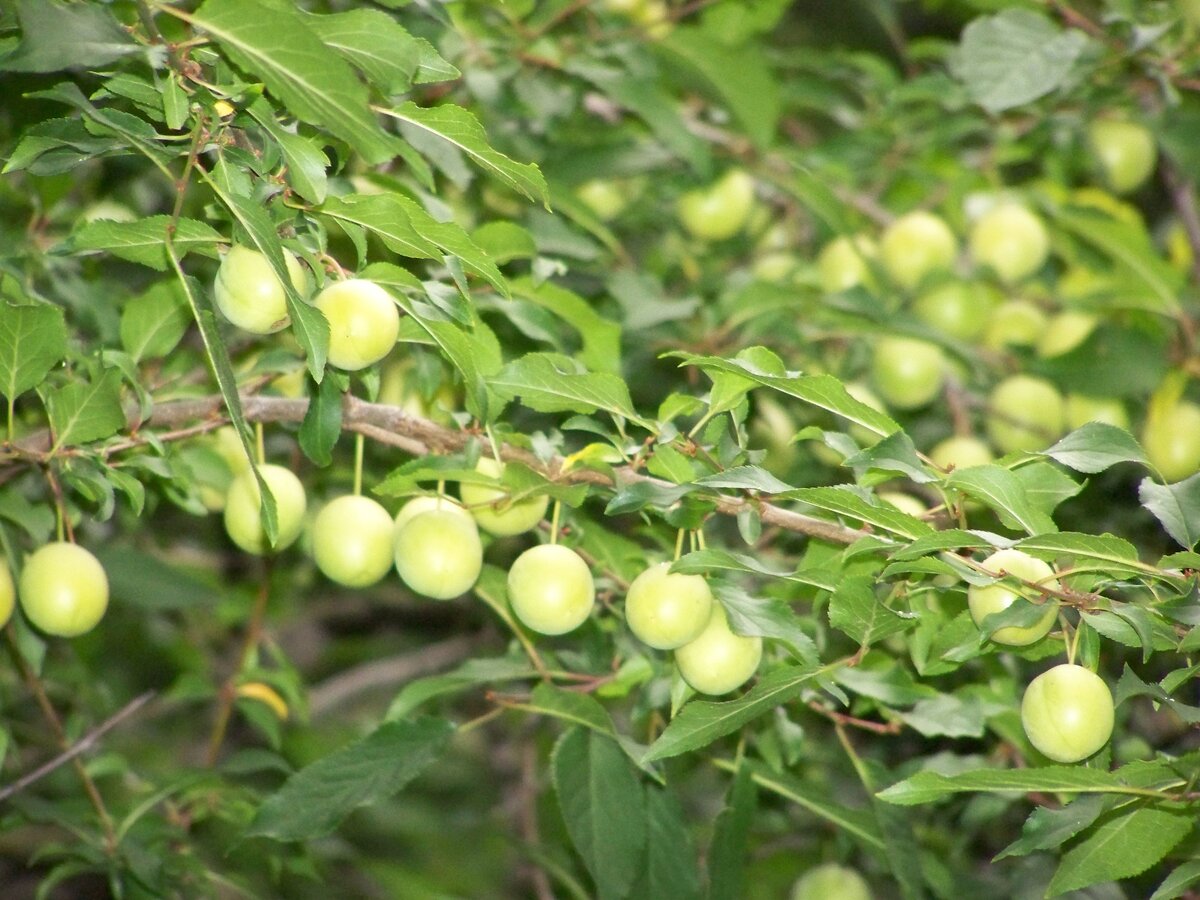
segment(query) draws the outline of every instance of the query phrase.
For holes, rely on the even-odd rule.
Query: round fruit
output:
[[[544,517],[550,500],[547,496],[531,497],[510,503],[507,491],[483,485],[462,482],[460,486],[460,497],[481,528],[496,536],[511,536],[526,532],[537,526]],[[481,457],[476,466],[476,471],[494,478],[500,478],[504,467],[492,457]]]
[[[994,445],[1003,453],[1042,450],[1062,434],[1065,424],[1064,400],[1058,389],[1048,381],[1032,376],[1017,374],[1009,377],[996,386],[989,397],[988,434]]]
[[[1041,218],[1024,206],[1016,203],[1005,203],[993,208],[978,219],[972,229],[969,240],[970,253],[977,262],[992,269],[1004,284],[1013,284],[1037,272],[1046,262],[1050,249],[1049,235]]]
[[[1100,119],[1093,122],[1088,129],[1088,142],[1108,185],[1115,193],[1122,194],[1137,190],[1149,177],[1156,167],[1157,149],[1154,137],[1148,129],[1137,123],[1116,119]]]
[[[853,869],[832,863],[828,863],[812,868],[793,885],[790,900],[871,900],[872,894],[866,881]]]
[[[710,619],[713,597],[707,582],[702,576],[668,572],[672,564],[665,562],[649,567],[636,577],[628,589],[625,606],[626,621],[633,634],[644,643],[656,649],[672,650],[694,640],[704,629]]]
[[[395,302],[386,290],[373,282],[362,279],[351,279],[330,284],[315,298],[314,305],[325,315],[330,327],[328,358],[329,363],[343,370],[354,371],[364,368],[384,358],[395,346],[399,331],[399,315]]]
[[[616,218],[626,207],[629,201],[629,195],[613,180],[592,179],[578,186],[575,190],[576,197],[601,221],[608,222]]]
[[[938,395],[944,383],[946,363],[943,352],[939,346],[922,340],[905,337],[890,336],[879,339],[875,345],[871,371],[872,385],[885,402],[899,409],[913,409],[926,405]]]
[[[248,469],[234,478],[227,493],[224,514],[224,523],[227,532],[236,545],[248,553],[263,554],[269,549],[281,551],[291,545],[301,535],[307,505],[304,487],[298,477],[288,469],[277,465],[259,465],[258,470],[275,501],[277,525],[277,540],[273,548],[269,548],[261,516],[261,495],[252,469]]]
[[[913,305],[913,313],[931,327],[950,337],[964,341],[973,341],[979,338],[987,326],[992,312],[1000,302],[999,295],[994,286],[980,282],[949,281],[922,294]]]
[[[289,321],[284,288],[266,257],[258,251],[235,244],[223,258],[214,283],[214,295],[217,306],[226,319],[244,330],[258,334],[272,333],[285,328]],[[293,285],[302,296],[308,293],[309,285],[308,275],[294,255],[285,250],[283,254],[286,267]]]
[[[977,626],[981,626],[986,617],[1009,608],[1019,596],[1034,602],[1044,596],[1024,585],[1005,582],[997,582],[987,585],[971,585],[968,590],[968,603],[971,616]],[[1004,549],[994,553],[982,561],[982,566],[990,572],[1009,575],[1050,588],[1059,587],[1053,570],[1048,564],[1016,549]],[[1043,603],[1044,612],[1034,624],[1027,626],[1005,626],[992,633],[989,638],[996,643],[1018,646],[1028,645],[1040,639],[1050,631],[1057,617],[1058,604],[1050,598]]]
[[[886,228],[880,242],[880,256],[884,267],[892,279],[903,288],[913,289],[930,273],[949,269],[958,253],[957,239],[944,220],[937,215],[918,209],[901,217]]]
[[[995,349],[999,349],[1010,346],[1031,346],[1037,343],[1046,329],[1047,316],[1039,307],[1028,301],[1022,300],[1011,300],[1000,305],[993,311],[986,328],[984,338],[985,345]]]
[[[929,454],[930,459],[937,465],[946,471],[990,464],[994,459],[990,447],[979,438],[969,435],[954,435],[943,440],[933,447]]]
[[[1021,705],[1021,720],[1026,735],[1037,750],[1052,760],[1063,763],[1074,763],[1089,757],[1103,747],[1110,739],[1114,723],[1114,701],[1108,686],[1098,675],[1081,666],[1070,664],[1061,664],[1036,677],[1025,690]]]
[[[455,513],[470,521],[475,521],[468,511],[452,498],[444,496],[419,496],[407,502],[397,513],[393,525],[394,531],[398,533],[405,524],[417,515],[434,510],[442,510]]]
[[[322,573],[334,582],[351,587],[365,587],[378,582],[392,566],[394,549],[394,527],[392,517],[382,505],[367,496],[346,495],[335,499],[326,505],[317,516],[312,527],[313,556]]]
[[[1129,430],[1130,424],[1128,413],[1122,401],[1116,398],[1096,397],[1076,393],[1066,395],[1064,408],[1067,428],[1072,430],[1090,422],[1100,422]]]
[[[879,412],[888,415],[888,410],[885,404],[868,385],[862,382],[846,382],[845,387],[847,393],[853,398]],[[854,423],[849,425],[847,431],[861,447],[872,447],[882,438],[878,433],[860,424]]]
[[[928,512],[928,508],[922,501],[910,494],[899,491],[882,491],[877,494],[878,499],[913,517],[922,517]]]
[[[714,603],[708,623],[698,637],[675,650],[675,662],[682,677],[697,692],[713,696],[725,694],[743,685],[756,672],[761,659],[763,647],[762,638],[736,635],[729,627],[725,611],[718,603]]]
[[[407,520],[395,533],[394,559],[397,572],[406,585],[417,593],[433,599],[445,600],[460,596],[475,584],[482,569],[482,546],[475,523],[459,512],[448,507],[418,513]]]
[[[702,240],[717,241],[732,237],[744,227],[754,206],[755,186],[753,178],[742,169],[732,169],[707,188],[688,191],[679,198],[677,212],[680,222],[691,235]]]
[[[575,551],[562,545],[546,544],[528,549],[518,556],[509,570],[507,584],[510,605],[517,618],[532,631],[548,635],[559,635],[573,630],[587,619],[594,605],[595,593],[593,577],[586,563]]]
[[[1200,406],[1187,401],[1180,401],[1163,414],[1152,414],[1147,417],[1142,434],[1142,443],[1149,460],[1159,471],[1167,483],[1182,481],[1200,470]]]
[[[105,614],[109,597],[108,579],[101,563],[90,551],[71,543],[57,542],[44,545],[28,557],[21,573],[18,592],[22,610],[31,623],[46,634],[63,637],[74,637],[90,631]]]
[[[16,593],[11,573],[6,563],[0,560],[0,627],[6,624],[11,618],[14,609]]]
[[[1037,353],[1044,358],[1051,358],[1065,354],[1081,345],[1090,335],[1097,325],[1097,320],[1094,315],[1075,310],[1067,310],[1057,314],[1050,319],[1037,343]]]
[[[820,252],[817,259],[818,276],[822,290],[828,294],[839,293],[860,285],[870,287],[873,283],[870,262],[879,253],[875,243],[863,234],[852,237],[840,236],[827,243]]]

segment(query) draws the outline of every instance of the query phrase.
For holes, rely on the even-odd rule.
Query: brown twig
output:
[[[898,735],[903,727],[899,719],[888,723],[882,723],[850,716],[833,710],[814,700],[809,702],[809,707],[820,715],[839,725],[853,727],[883,735]]]

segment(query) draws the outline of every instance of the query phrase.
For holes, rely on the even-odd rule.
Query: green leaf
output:
[[[985,465],[957,469],[946,479],[945,486],[961,491],[965,494],[981,501],[994,510],[1008,527],[1021,528],[1033,535],[1057,531],[1057,527],[1051,518],[1032,504],[1026,495],[1023,486],[1012,472],[997,465]]]
[[[264,836],[280,841],[310,840],[331,833],[352,810],[392,797],[418,776],[441,755],[454,732],[452,724],[440,719],[386,722],[367,736],[303,768],[290,777],[281,789],[264,802],[247,830],[248,836]]]
[[[898,714],[903,721],[926,737],[968,737],[979,738],[983,736],[988,711],[975,697],[968,700],[949,694],[941,694],[936,697],[921,700],[909,711]]]
[[[1138,875],[1158,862],[1196,827],[1194,814],[1188,811],[1171,810],[1153,807],[1142,807],[1113,814],[1082,841],[1063,856],[1047,890],[1047,896],[1054,896],[1101,882],[1113,881]]]
[[[99,378],[90,382],[74,381],[49,393],[46,400],[51,427],[55,436],[54,450],[109,437],[125,427],[126,419],[120,400],[121,373],[115,368],[106,370]]]
[[[764,57],[740,47],[730,47],[709,36],[703,29],[695,27],[677,27],[655,46],[670,58],[682,62],[699,73],[725,102],[735,118],[740,120],[750,140],[761,150],[772,142],[781,109],[779,84]]]
[[[929,535],[934,531],[930,525],[889,505],[885,505],[876,500],[868,501],[852,487],[820,487],[799,489],[790,492],[788,496],[821,509],[858,520],[882,530],[911,540]]]
[[[344,386],[339,383],[340,379],[327,374],[320,384],[312,385],[309,392],[309,405],[300,427],[298,436],[300,447],[307,457],[320,467],[329,466],[333,459],[333,450],[341,433],[343,408],[342,404]]]
[[[805,666],[787,666],[776,669],[765,676],[743,696],[736,700],[722,702],[695,700],[689,702],[672,720],[642,758],[643,763],[677,756],[703,747],[724,736],[740,729],[749,722],[773,708],[791,700],[818,674],[818,670]]]
[[[276,119],[275,112],[265,100],[259,98],[247,107],[247,111],[263,128],[278,145],[283,156],[288,183],[304,199],[317,205],[325,201],[327,189],[326,171],[330,163],[324,152],[313,140],[283,128]]]
[[[678,801],[673,794],[664,789],[647,786],[645,790],[645,810],[646,854],[641,873],[630,892],[629,897],[642,897],[666,900],[700,900],[701,891],[697,857],[694,843]]]
[[[713,591],[728,615],[728,621],[734,633],[746,636],[757,636],[779,640],[789,645],[802,661],[808,664],[815,664],[819,655],[812,639],[801,627],[800,618],[786,601],[776,598],[764,598],[751,595],[739,586],[722,583],[713,583]]]
[[[1064,501],[1079,494],[1084,486],[1067,475],[1060,467],[1045,461],[1035,461],[1012,470],[1018,484],[1032,508],[1048,516]]]
[[[58,307],[47,304],[17,306],[7,303],[0,303],[0,392],[10,401],[40,384],[55,365],[62,361],[66,353],[67,333],[63,313]]]
[[[1098,473],[1122,462],[1134,462],[1149,465],[1143,449],[1128,431],[1106,423],[1090,422],[1070,433],[1044,452],[1048,456],[1076,471],[1088,473]]]
[[[325,44],[333,48],[355,67],[377,88],[385,95],[404,93],[409,90],[421,56],[421,51],[416,39],[394,19],[381,11],[369,9],[353,9],[345,12],[307,17],[306,22]]]
[[[1019,856],[1042,850],[1055,850],[1081,831],[1093,824],[1108,807],[1112,800],[1104,795],[1086,795],[1077,798],[1061,808],[1037,807],[1023,825],[1021,837],[1012,843],[997,855],[994,860],[1012,856]]]
[[[448,104],[426,108],[408,101],[398,107],[383,112],[409,127],[444,140],[465,153],[485,172],[531,200],[549,205],[548,189],[545,179],[537,165],[518,163],[491,147],[485,131],[473,113],[459,106]]]
[[[368,163],[377,164],[390,160],[394,155],[394,139],[382,129],[369,108],[367,90],[341,56],[326,46],[307,26],[300,12],[289,5],[266,5],[256,0],[208,0],[188,18],[211,36],[238,67],[263,79],[269,92],[278,97],[301,121],[327,130],[361,154]]]
[[[171,266],[166,247],[167,229],[172,217],[165,215],[157,215],[130,222],[119,222],[105,219],[86,224],[72,235],[66,246],[73,251],[106,251],[126,260],[164,272]],[[214,259],[217,255],[217,245],[224,242],[224,238],[206,223],[181,217],[177,222],[173,243],[180,257],[194,251]]]
[[[1099,564],[1112,573],[1145,575],[1153,572],[1154,568],[1139,561],[1136,548],[1126,540],[1109,534],[1095,535],[1069,532],[1040,535],[1022,540],[1015,546],[1023,551],[1050,561],[1063,556],[1071,556],[1075,561],[1085,560]]]
[[[897,783],[879,793],[880,799],[899,805],[916,805],[932,802],[957,793],[976,792],[1015,793],[1021,794],[1034,792],[1061,793],[1139,794],[1141,789],[1127,786],[1116,774],[1089,768],[1068,766],[1048,766],[1043,768],[1012,770],[980,769],[952,775],[945,775],[931,771],[924,771]]]
[[[136,363],[149,358],[163,358],[173,351],[193,321],[186,300],[175,281],[158,283],[130,301],[121,313],[120,334],[122,346]]]
[[[58,0],[17,0],[16,13],[21,29],[21,41],[14,51],[0,60],[0,70],[47,73],[63,69],[77,69],[103,66],[140,49],[129,34],[105,7],[80,3],[63,3]]]
[[[1200,473],[1175,484],[1162,485],[1147,477],[1140,483],[1138,494],[1140,503],[1157,518],[1171,537],[1184,547],[1192,550],[1200,540]]]
[[[1065,31],[1043,15],[1029,10],[1013,8],[1005,10],[997,15],[975,19],[963,30],[959,47],[953,57],[951,67],[955,76],[965,84],[972,98],[992,114],[1031,102],[1064,86],[1089,42],[1083,32],[1074,29]]]
[[[605,900],[625,897],[639,874],[645,857],[646,825],[643,790],[635,771],[614,740],[589,729],[574,728],[565,733],[555,747],[551,761],[554,787],[570,839],[596,884],[599,897]]]
[[[122,603],[143,610],[203,610],[214,609],[222,597],[220,591],[215,585],[207,583],[149,553],[131,547],[111,544],[97,547],[96,554],[105,568],[112,596]]]
[[[581,337],[583,343],[578,357],[591,372],[621,373],[621,329],[619,325],[601,315],[582,297],[551,282],[536,283],[532,278],[521,278],[512,282],[511,287],[514,295],[533,302],[550,311],[576,329]]]
[[[757,809],[757,800],[753,764],[743,758],[738,761],[723,807],[717,815],[708,852],[707,872],[708,876],[708,900],[740,900],[744,895],[743,887],[750,832]]]
[[[1180,865],[1169,873],[1148,900],[1173,900],[1186,895],[1187,889],[1200,881],[1200,860],[1191,860]]]
[[[776,477],[763,468],[755,466],[737,466],[696,479],[694,483],[705,487],[752,491],[768,494],[778,494],[792,490],[791,486]]]
[[[831,596],[829,608],[829,619],[831,626],[843,632],[863,646],[876,642],[888,636],[905,630],[916,623],[916,619],[909,613],[906,617],[887,607],[877,597],[875,587],[876,579],[872,577],[855,575],[840,579]]]
[[[507,401],[518,399],[522,405],[539,412],[570,412],[589,414],[602,410],[652,431],[652,424],[638,416],[634,410],[628,389],[620,377],[606,373],[591,373],[582,371],[576,362],[559,354],[530,353],[511,363],[489,380],[489,384],[498,396]]]

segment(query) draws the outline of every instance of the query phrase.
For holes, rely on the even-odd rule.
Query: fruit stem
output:
[[[559,534],[559,530],[561,507],[561,501],[556,500],[554,503],[550,531],[550,544],[557,544]]]
[[[4,630],[5,639],[11,654],[21,673],[23,679],[33,694],[62,751],[68,751],[72,748],[61,721],[47,694],[43,683],[26,659],[15,638],[14,626],[10,623]],[[91,803],[97,814],[105,837],[106,852],[111,856],[115,853],[118,843],[112,820],[97,787],[77,755],[71,763],[82,783]]]
[[[361,495],[362,489],[362,476],[364,449],[364,437],[361,433],[357,433],[355,440],[355,464],[354,473],[353,492],[355,496]]]
[[[261,466],[265,465],[265,451],[264,428],[262,421],[256,423],[255,429],[257,465]]]
[[[1074,664],[1077,652],[1081,632],[1081,628],[1075,628],[1072,634],[1069,623],[1067,621],[1064,612],[1060,611],[1059,618],[1064,634],[1071,633],[1071,638],[1067,645],[1067,660],[1069,664]]]
[[[674,561],[677,561],[681,558],[684,538],[686,530],[682,528],[678,529],[674,553]]]

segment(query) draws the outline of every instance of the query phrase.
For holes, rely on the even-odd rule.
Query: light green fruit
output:
[[[6,625],[11,618],[14,609],[16,596],[15,588],[11,572],[6,562],[0,561],[0,627]]]
[[[610,179],[593,179],[580,184],[575,190],[576,197],[599,219],[604,222],[611,221],[621,214],[629,203],[630,197],[627,191],[622,189],[621,185]]]
[[[1096,316],[1076,310],[1066,310],[1051,317],[1037,343],[1037,353],[1044,358],[1051,358],[1063,355],[1077,348],[1090,336],[1098,323]]]
[[[470,513],[455,500],[446,496],[419,496],[410,500],[398,511],[394,520],[393,527],[397,533],[409,520],[422,513],[437,510],[443,510],[458,514],[474,523],[474,519]]]
[[[261,497],[253,470],[248,469],[233,479],[226,497],[224,520],[226,531],[235,544],[246,552],[254,554],[264,554],[269,548],[261,516]],[[277,540],[272,550],[283,551],[301,535],[307,505],[304,487],[297,476],[288,469],[278,465],[259,465],[258,470],[276,503]]]
[[[1006,347],[1035,346],[1047,328],[1047,316],[1039,307],[1028,301],[1018,299],[1003,303],[993,311],[984,333],[984,345],[994,349],[1002,349]]]
[[[545,496],[531,497],[514,502],[509,501],[509,495],[505,490],[482,485],[462,482],[459,489],[460,497],[481,528],[496,536],[511,536],[526,532],[534,528],[542,521],[548,508],[549,498]],[[476,471],[494,478],[501,478],[503,471],[501,464],[491,457],[481,457],[476,466]]]
[[[235,244],[223,258],[214,283],[214,296],[217,307],[226,319],[243,330],[258,334],[274,333],[287,326],[289,319],[284,288],[266,257],[258,251]],[[292,284],[302,297],[307,294],[310,286],[307,272],[292,253],[285,250],[283,256]]]
[[[671,651],[697,638],[710,620],[713,597],[707,581],[702,576],[668,572],[672,563],[665,562],[647,568],[634,579],[627,592],[625,606],[626,622],[635,637],[652,648]]]
[[[446,600],[460,596],[474,586],[481,572],[483,552],[478,530],[474,522],[460,513],[447,508],[418,513],[407,520],[395,533],[394,558],[395,566],[402,581],[415,592],[433,599]]]
[[[754,207],[755,199],[755,186],[753,178],[742,169],[731,169],[709,187],[686,192],[680,197],[677,207],[677,214],[682,225],[692,236],[707,241],[718,241],[728,239],[742,230],[746,224]]]
[[[938,345],[918,339],[894,336],[880,338],[875,345],[871,369],[871,383],[882,399],[892,407],[905,410],[916,409],[929,403],[940,393],[945,379],[946,363],[944,353]]]
[[[1111,739],[1114,723],[1114,699],[1106,683],[1096,674],[1079,665],[1061,664],[1036,677],[1027,687],[1021,703],[1021,720],[1026,735],[1037,750],[1057,763],[1073,763],[1085,759],[1100,750]]]
[[[1003,453],[1043,450],[1063,434],[1065,426],[1065,411],[1063,397],[1052,383],[1037,377],[1020,374],[1009,377],[998,384],[989,396],[987,425],[989,437],[994,445]]]
[[[1154,170],[1157,162],[1157,148],[1153,134],[1141,124],[1117,119],[1098,119],[1089,126],[1087,135],[1089,145],[1110,188],[1117,194],[1130,193],[1144,184]]]
[[[20,603],[25,616],[32,624],[46,634],[61,637],[74,637],[84,634],[96,626],[106,611],[109,598],[109,585],[105,570],[99,560],[89,551],[67,541],[45,544],[28,557],[21,572],[18,591]]]
[[[948,225],[940,216],[918,209],[901,217],[887,227],[880,240],[880,257],[884,267],[893,281],[903,288],[911,290],[932,273],[950,269],[958,253],[958,242]]]
[[[763,647],[762,638],[737,635],[730,629],[724,609],[717,603],[713,603],[711,615],[707,624],[698,637],[674,651],[675,664],[683,678],[696,692],[713,696],[723,695],[738,688],[751,678],[757,670],[762,656]]]
[[[1087,396],[1083,394],[1074,393],[1066,395],[1064,408],[1067,428],[1072,431],[1090,422],[1099,422],[1130,430],[1130,420],[1124,403],[1119,398]]]
[[[885,404],[866,383],[854,381],[845,384],[845,389],[849,395],[860,402],[885,415],[890,415]],[[883,437],[874,431],[856,423],[849,426],[848,432],[860,446],[867,447],[874,446]]]
[[[328,352],[328,363],[343,370],[354,371],[367,367],[383,359],[395,346],[399,331],[399,314],[394,300],[386,290],[373,282],[363,279],[350,279],[330,284],[315,299],[314,304],[329,322],[330,332]]]
[[[350,587],[365,587],[379,582],[393,565],[394,543],[394,527],[391,515],[375,500],[364,496],[346,495],[334,499],[319,512],[312,526],[313,555],[318,568],[332,581]]]
[[[995,308],[1002,302],[1001,296],[993,285],[981,282],[968,282],[953,280],[944,283],[922,294],[913,304],[913,313],[927,324],[949,337],[964,341],[974,341],[982,335]]]
[[[878,499],[887,503],[904,513],[917,518],[923,517],[928,511],[927,505],[913,495],[900,491],[882,491],[877,494]]]
[[[989,464],[994,460],[993,454],[986,442],[972,435],[954,435],[943,440],[933,447],[929,454],[930,459],[938,466],[948,471]]]
[[[1188,401],[1180,401],[1161,411],[1152,410],[1144,425],[1142,433],[1142,443],[1149,460],[1159,471],[1167,483],[1182,481],[1200,470],[1200,407]]]
[[[852,237],[840,236],[824,245],[817,257],[818,276],[822,290],[827,294],[840,293],[860,285],[870,288],[874,284],[870,264],[878,256],[878,249],[873,240],[863,234]]]
[[[562,545],[545,544],[528,549],[517,558],[510,568],[507,581],[509,603],[515,615],[526,627],[540,634],[559,635],[574,630],[589,617],[595,602],[594,582],[587,564],[575,551]]]
[[[980,585],[971,585],[968,590],[968,604],[973,621],[980,627],[987,616],[1001,612],[1009,607],[1021,596],[1033,602],[1041,597],[1036,590],[1012,581]],[[1053,570],[1048,564],[1021,551],[1013,549],[1004,549],[994,553],[982,561],[982,566],[989,571],[998,574],[1003,573],[1053,589],[1059,587]],[[1025,646],[1039,640],[1049,632],[1057,618],[1058,603],[1051,599],[1046,599],[1043,607],[1044,611],[1034,624],[1026,626],[1011,625],[1000,628],[989,636],[996,643],[1017,646]]]
[[[992,269],[1004,284],[1015,284],[1040,270],[1048,258],[1050,245],[1049,235],[1042,219],[1023,205],[1015,203],[1004,203],[991,209],[977,220],[972,229],[969,239],[970,253],[977,262]]]
[[[873,900],[869,886],[859,873],[850,868],[832,863],[827,863],[812,868],[793,885],[790,900]]]

